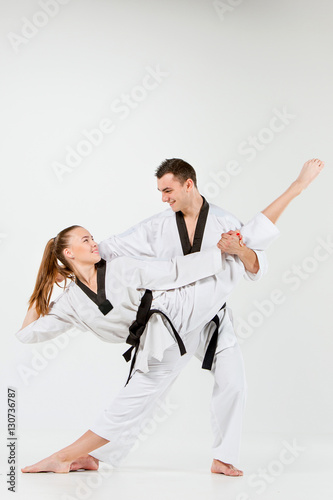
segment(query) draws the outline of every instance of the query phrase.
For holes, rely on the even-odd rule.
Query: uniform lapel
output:
[[[193,242],[193,246],[191,246],[186,225],[183,213],[180,211],[176,212],[176,219],[178,231],[184,255],[200,251],[201,247],[208,214],[209,210],[209,205],[203,196],[203,203],[199,215],[194,236]]]
[[[106,266],[106,262],[103,258],[96,264],[97,270],[97,294],[93,292],[90,288],[83,283],[76,277],[76,283],[87,296],[97,305],[101,312],[105,315],[114,308],[113,307],[112,304],[106,299],[105,284]]]

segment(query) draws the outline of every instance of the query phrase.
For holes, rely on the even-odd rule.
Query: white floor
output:
[[[208,450],[204,455],[201,450],[205,448],[199,435],[189,443],[176,442],[169,436],[156,434],[145,440],[133,451],[122,467],[115,469],[102,464],[99,471],[84,472],[79,471],[64,475],[50,473],[36,474],[23,474],[19,472],[17,476],[17,490],[15,494],[7,492],[6,479],[7,467],[6,458],[2,460],[0,497],[13,498],[23,500],[84,500],[89,499],[114,500],[176,500],[180,499],[203,500],[217,499],[222,500],[251,500],[255,499],[270,500],[313,500],[317,498],[328,500],[333,499],[333,435],[304,436],[266,435],[245,435],[243,440],[241,465],[245,473],[242,478],[232,478],[211,474],[209,470],[210,459]],[[59,447],[59,440],[64,441],[64,434],[53,436],[37,433],[22,437],[18,441],[18,467],[33,463]]]

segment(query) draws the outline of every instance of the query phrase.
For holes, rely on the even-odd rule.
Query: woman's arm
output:
[[[61,296],[60,296],[51,304],[49,313],[43,316],[38,316],[33,305],[30,309],[29,309],[20,330],[16,333],[16,337],[23,343],[33,343],[40,342],[52,339],[68,331],[73,327],[80,327],[80,325],[76,322],[73,314],[65,300],[61,300]]]
[[[289,187],[285,192],[266,208],[262,212],[269,220],[275,224],[277,220],[285,209],[293,199],[299,195],[319,174],[324,167],[324,163],[318,159],[311,159],[305,163],[298,177]]]
[[[36,312],[36,308],[35,304],[29,308],[26,315],[21,328],[22,329],[24,328],[38,319],[39,317],[38,313]]]
[[[145,220],[133,226],[126,231],[120,234],[114,235],[106,239],[99,243],[99,251],[102,258],[108,261],[115,257],[122,256],[131,256],[135,257],[139,255],[146,258],[157,258],[157,253],[154,244],[156,237],[154,233],[153,222],[154,217]]]
[[[112,269],[112,273],[119,281],[124,286],[128,286],[134,288],[146,288],[154,290],[167,290],[181,287],[221,272],[223,268],[223,263],[221,253],[216,246],[212,248],[188,255],[184,256],[177,256],[169,260],[147,259],[144,260],[140,258],[122,256],[114,259],[108,263]]]

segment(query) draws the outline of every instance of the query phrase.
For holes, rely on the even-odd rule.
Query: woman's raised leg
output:
[[[289,187],[285,192],[266,208],[266,209],[261,212],[275,224],[277,220],[285,209],[293,199],[299,195],[302,191],[308,187],[319,174],[324,167],[324,163],[318,159],[311,159],[304,164],[298,177]]]

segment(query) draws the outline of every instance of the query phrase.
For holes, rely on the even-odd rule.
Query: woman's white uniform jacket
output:
[[[202,327],[211,320],[243,274],[245,269],[239,261],[231,256],[222,255],[215,242],[214,246],[207,250],[187,256],[180,256],[164,261],[153,259],[146,260],[130,257],[114,257],[106,264],[105,277],[105,294],[112,307],[107,314],[103,314],[95,302],[73,281],[65,290],[50,306],[49,313],[29,325],[17,333],[18,339],[25,343],[39,342],[51,339],[65,332],[74,326],[82,330],[88,330],[107,342],[125,342],[129,333],[129,328],[135,320],[141,299],[147,288],[153,291],[152,308],[162,311],[170,320],[181,336],[190,331]],[[151,357],[160,360],[165,350],[176,342],[166,319],[159,314],[154,314],[150,319],[142,336],[135,366],[139,370],[144,372],[148,371],[147,360]],[[242,228],[243,238],[253,247],[262,251],[278,234],[277,228],[262,214],[258,214],[251,222]]]

